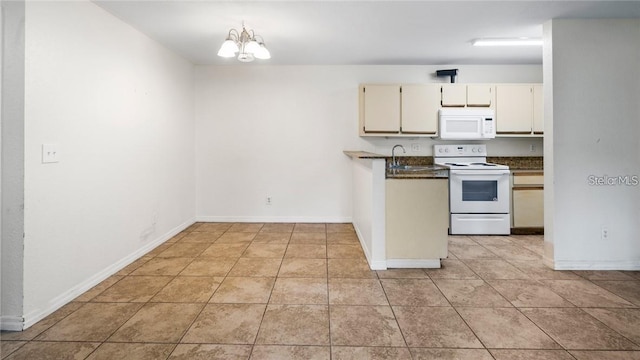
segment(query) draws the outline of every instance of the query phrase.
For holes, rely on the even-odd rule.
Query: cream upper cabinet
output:
[[[467,106],[472,107],[492,107],[495,103],[494,96],[495,92],[492,85],[478,84],[472,85],[467,85],[466,93],[467,99],[466,98]]]
[[[361,105],[360,113],[362,129],[364,133],[397,133],[400,131],[401,101],[400,85],[388,85],[365,85],[361,86]]]
[[[433,83],[429,84],[361,84],[359,90],[359,136],[393,136],[397,137],[434,136],[438,135],[438,110],[443,107],[488,107],[495,110],[496,128],[496,136],[511,137],[540,136],[543,132],[543,113],[542,84],[452,84]]]
[[[496,86],[496,121],[497,123],[496,134],[531,134],[533,121],[533,86],[529,84],[524,85],[520,84],[502,84]]]
[[[543,134],[544,130],[544,120],[543,91],[542,84],[534,84],[533,87],[533,134]]]
[[[493,86],[485,84],[474,84],[470,85],[464,84],[442,84],[442,99],[441,103],[443,107],[491,107],[495,102],[493,98]]]
[[[401,106],[401,129],[402,133],[417,134],[436,134],[438,127],[438,111],[440,107],[440,85],[428,84],[430,85],[402,85]]]
[[[360,85],[360,136],[384,136],[395,135],[399,136],[422,135],[436,135],[438,127],[438,111],[440,107],[440,84],[400,85],[374,84],[374,85]]]
[[[441,103],[443,107],[462,107],[466,106],[467,102],[467,86],[463,84],[444,84],[442,86]]]

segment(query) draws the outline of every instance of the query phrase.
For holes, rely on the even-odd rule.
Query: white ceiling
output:
[[[219,1],[205,0],[191,1],[177,0],[161,1],[145,0],[137,1],[93,0],[100,6],[196,64],[224,64],[243,65],[236,60],[219,58],[216,53],[230,28],[240,28],[243,22],[263,38],[272,55],[270,60],[257,60],[252,63],[309,65],[332,64],[386,64],[393,65],[468,64],[538,64],[542,62],[542,48],[480,48],[471,46],[471,41],[477,38],[516,37],[542,37],[542,23],[553,18],[640,18],[640,0],[628,1],[435,1],[424,0],[404,1]]]

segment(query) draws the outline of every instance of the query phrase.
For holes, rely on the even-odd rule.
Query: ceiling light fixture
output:
[[[472,46],[542,46],[543,44],[542,39],[536,38],[490,38],[486,39],[477,39],[472,42]]]
[[[270,53],[266,47],[263,38],[255,34],[254,30],[246,30],[243,22],[242,28],[242,32],[232,28],[229,30],[227,38],[216,55],[226,58],[235,57],[237,52],[237,59],[242,62],[250,62],[257,58],[258,59],[270,59],[271,57]]]

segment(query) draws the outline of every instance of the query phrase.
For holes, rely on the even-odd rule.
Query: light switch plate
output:
[[[55,163],[59,162],[59,158],[58,145],[56,144],[43,144],[42,147],[42,163]]]

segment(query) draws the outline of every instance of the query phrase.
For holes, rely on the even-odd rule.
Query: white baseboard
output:
[[[312,217],[278,216],[197,216],[195,221],[202,222],[242,222],[265,223],[351,223],[352,221],[351,217]]]
[[[361,232],[356,223],[352,223],[357,237],[360,243],[368,263],[371,264],[370,253],[370,249],[368,249],[367,245],[364,241]]]
[[[23,329],[24,324],[24,320],[22,317],[10,316],[4,316],[0,317],[0,330],[5,331],[22,331]]]
[[[563,260],[556,260],[551,263],[552,268],[556,270],[622,270],[635,271],[640,270],[640,261],[585,261]]]
[[[440,268],[441,264],[440,259],[387,259],[386,264],[388,268]]]
[[[77,297],[95,286],[146,254],[185,229],[196,221],[192,218],[172,229],[139,249],[116,262],[79,284],[50,300],[45,308],[38,309],[27,314],[25,314],[22,329],[26,329],[70,302]]]
[[[355,231],[364,253],[371,270],[387,270],[387,261],[372,261],[371,256],[371,250],[367,246],[366,242],[364,242],[362,234],[356,223],[352,223]]]
[[[372,270],[387,270],[388,268],[388,261],[382,260],[378,260],[380,261],[370,261],[369,263],[371,271]]]

